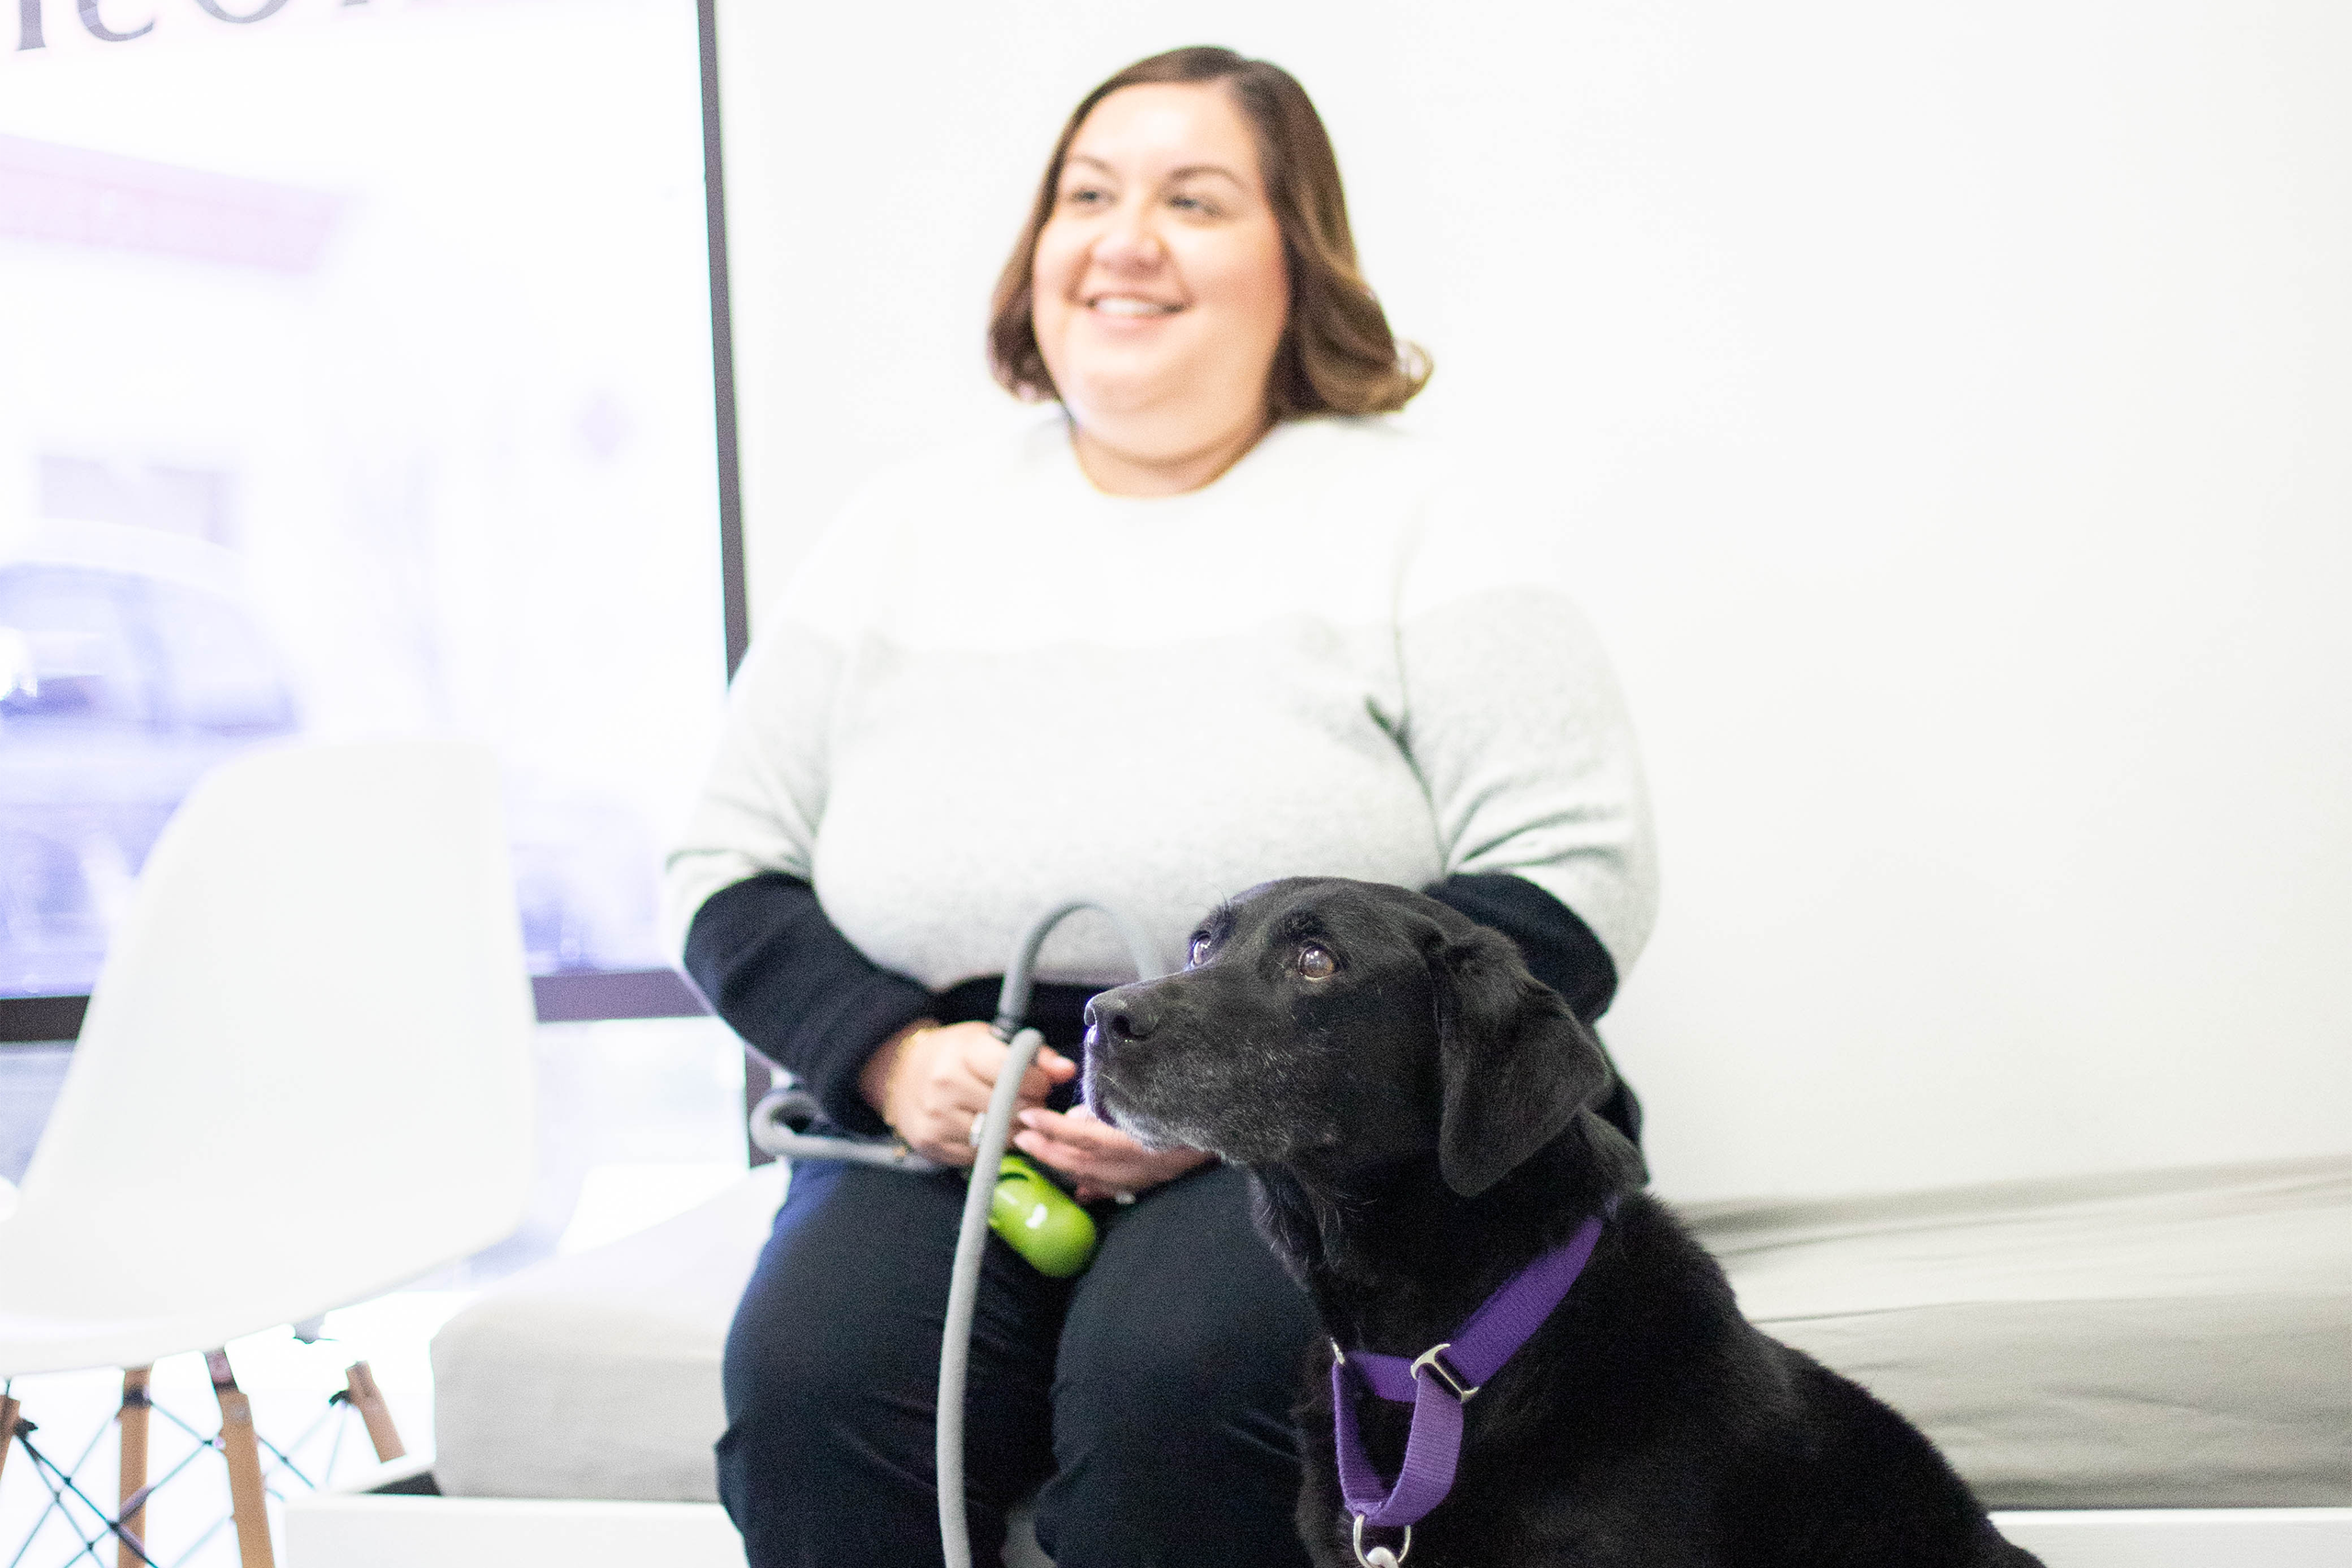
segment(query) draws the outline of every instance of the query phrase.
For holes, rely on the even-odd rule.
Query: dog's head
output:
[[[1557,996],[1532,977],[1511,942],[1431,898],[1395,886],[1336,879],[1297,878],[1263,885],[1215,911],[1193,934],[1182,973],[1102,993],[1089,1005],[1084,1093],[1098,1113],[1148,1143],[1204,1147],[1244,1165],[1331,1171],[1435,1152],[1444,1184],[1465,1198],[1481,1193],[1559,1134],[1611,1088],[1611,1071],[1597,1041]],[[1611,1137],[1638,1180],[1639,1155]]]

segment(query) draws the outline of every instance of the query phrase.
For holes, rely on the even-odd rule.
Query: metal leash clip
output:
[[[1355,1555],[1363,1568],[1400,1568],[1411,1547],[1412,1530],[1410,1526],[1402,1527],[1403,1540],[1394,1551],[1384,1545],[1374,1545],[1368,1551],[1363,1543],[1365,1516],[1359,1514],[1354,1516],[1352,1544]]]

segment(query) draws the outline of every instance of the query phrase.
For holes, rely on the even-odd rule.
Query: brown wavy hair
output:
[[[1095,106],[1117,89],[1146,84],[1223,84],[1254,130],[1267,195],[1282,232],[1290,291],[1285,324],[1268,378],[1269,411],[1277,421],[1321,412],[1367,414],[1398,410],[1421,389],[1432,369],[1425,351],[1394,337],[1381,305],[1361,274],[1335,152],[1324,125],[1302,86],[1281,67],[1223,48],[1200,46],[1173,50],[1130,64],[1095,87],[1073,109],[1052,151],[1030,215],[994,289],[988,342],[991,369],[998,382],[1023,400],[1049,401],[1058,396],[1036,341],[1032,319],[1035,253],[1040,232],[1052,214],[1068,151],[1078,129]]]

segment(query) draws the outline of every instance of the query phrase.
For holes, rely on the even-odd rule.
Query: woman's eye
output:
[[[1336,972],[1336,960],[1330,953],[1318,945],[1308,943],[1300,948],[1296,962],[1298,971],[1304,977],[1313,980],[1327,978]]]
[[[1188,951],[1187,966],[1196,966],[1205,961],[1212,944],[1210,937],[1204,932],[1192,937]]]
[[[1063,199],[1066,204],[1080,206],[1096,205],[1107,198],[1105,193],[1096,187],[1076,187],[1066,193]]]

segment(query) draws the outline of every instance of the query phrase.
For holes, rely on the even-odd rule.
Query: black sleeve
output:
[[[1544,890],[1521,876],[1507,874],[1454,874],[1426,889],[1427,894],[1479,923],[1511,936],[1534,976],[1561,995],[1579,1019],[1590,1026],[1607,1009],[1618,986],[1618,973],[1606,949],[1580,918]],[[1594,1110],[1638,1145],[1643,1118],[1639,1100],[1611,1059],[1612,1085]]]
[[[1579,917],[1533,883],[1514,874],[1456,874],[1426,889],[1427,894],[1481,924],[1500,931],[1514,939],[1534,977],[1562,996],[1580,1020],[1590,1026],[1610,1006],[1619,981],[1615,966],[1604,946]]]
[[[685,946],[685,969],[715,1010],[752,1047],[799,1079],[837,1125],[851,1133],[880,1136],[889,1130],[859,1092],[857,1076],[873,1052],[899,1029],[933,1012],[933,994],[916,981],[876,965],[832,924],[808,882],[779,873],[766,873],[723,888],[705,901],[693,918]]]

